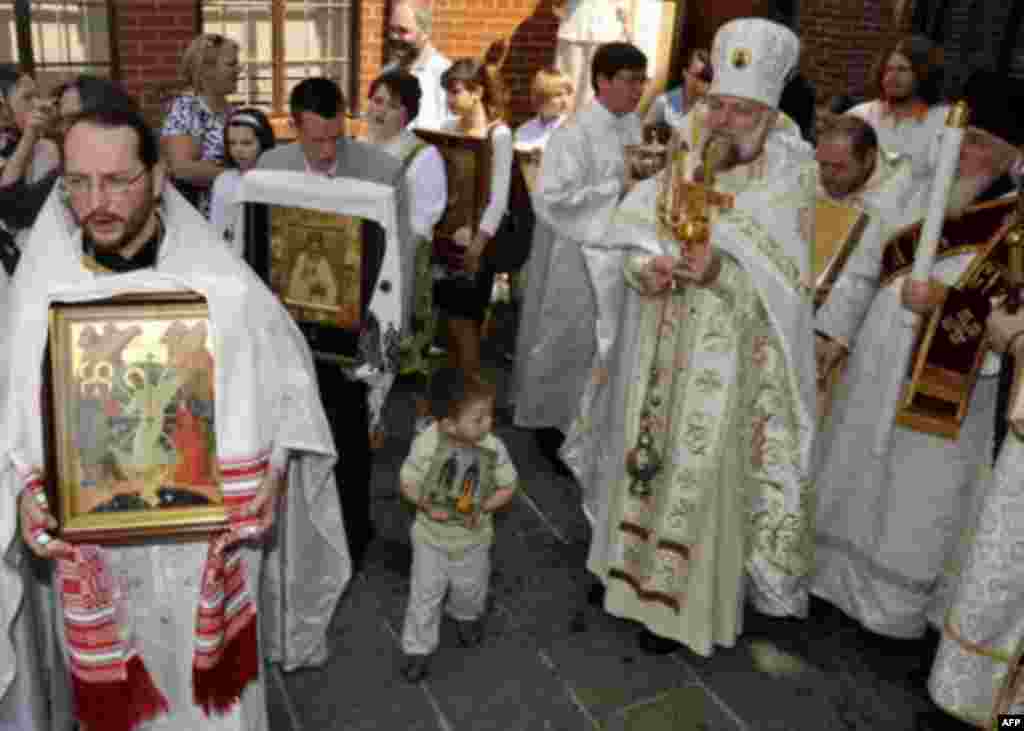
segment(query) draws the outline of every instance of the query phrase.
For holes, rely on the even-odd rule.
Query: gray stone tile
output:
[[[694,676],[671,657],[646,655],[638,650],[635,640],[636,625],[611,618],[594,620],[585,632],[564,635],[553,640],[543,651],[550,659],[558,674],[592,715],[603,722],[630,706],[656,697],[692,682]]]
[[[683,665],[692,669],[708,689],[715,694],[753,729],[759,731],[815,731],[834,728],[852,731],[904,731],[914,728],[915,701],[904,689],[887,682],[852,658],[847,666],[827,671],[791,650],[786,643],[777,643],[767,637],[741,637],[735,648],[718,648],[711,658],[702,658],[684,649],[673,656]]]
[[[687,685],[669,690],[653,698],[643,700],[618,711],[609,718],[604,725],[605,731],[739,731],[740,727],[702,687],[695,685]]]
[[[571,694],[534,645],[520,637],[499,637],[489,634],[480,647],[471,649],[459,647],[448,632],[443,634],[441,647],[433,659],[426,686],[436,699],[443,714],[457,731],[594,731],[599,728],[573,700]]]
[[[400,653],[386,624],[380,617],[379,582],[358,578],[350,588],[335,616],[331,629],[331,652],[329,662],[322,668],[303,670],[287,674],[284,678],[304,731],[355,731],[365,729],[399,729],[413,731],[434,731],[440,728],[433,709],[428,700],[419,689],[408,685],[399,675]]]

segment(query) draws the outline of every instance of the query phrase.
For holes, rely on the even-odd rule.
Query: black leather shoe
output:
[[[637,642],[639,647],[643,652],[653,655],[664,655],[673,653],[681,647],[680,643],[657,635],[645,628],[638,633]]]
[[[600,583],[595,582],[590,588],[587,593],[587,603],[591,606],[604,609],[606,591],[604,586]]]
[[[468,648],[476,647],[481,644],[483,637],[482,620],[474,620],[472,621],[456,621],[456,627],[458,639],[462,646]]]
[[[411,683],[418,683],[428,675],[429,667],[429,655],[407,655],[407,660],[401,671],[403,678]]]

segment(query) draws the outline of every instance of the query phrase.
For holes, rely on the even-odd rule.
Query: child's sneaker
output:
[[[401,673],[404,679],[411,683],[417,683],[424,679],[428,674],[429,668],[429,655],[418,654],[414,655],[406,655],[406,661],[401,670]]]
[[[483,637],[483,631],[482,620],[460,621],[456,620],[456,627],[458,639],[462,646],[468,648],[476,647],[481,644]]]

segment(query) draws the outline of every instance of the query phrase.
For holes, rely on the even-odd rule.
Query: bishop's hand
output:
[[[717,278],[720,268],[720,259],[713,246],[708,243],[685,245],[681,256],[674,271],[675,278],[687,282],[691,282],[701,285],[709,284]]]
[[[667,255],[653,257],[641,271],[640,278],[644,288],[644,294],[653,295],[659,294],[671,288],[674,282],[674,274],[679,260],[675,257]]]

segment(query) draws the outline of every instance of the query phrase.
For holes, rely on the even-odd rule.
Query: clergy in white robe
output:
[[[36,533],[14,533],[13,510],[32,511],[32,498],[21,495],[31,473],[44,469],[41,371],[51,302],[89,302],[127,292],[196,291],[207,299],[215,374],[215,439],[219,466],[251,464],[255,475],[279,475],[283,496],[260,477],[263,528],[279,516],[269,543],[246,542],[237,549],[245,564],[246,590],[259,615],[257,658],[280,663],[287,670],[325,662],[327,655],[327,626],[352,572],[332,469],[336,454],[318,394],[311,355],[292,319],[250,269],[218,242],[207,222],[166,182],[155,139],[139,115],[123,110],[105,110],[86,115],[72,126],[65,139],[65,181],[74,176],[74,187],[51,195],[35,226],[10,294],[6,334],[19,344],[18,353],[4,363],[0,447],[0,492],[5,498],[0,520],[0,721],[11,718],[11,704],[22,703],[39,667],[52,666],[54,690],[47,690],[55,725],[70,714],[69,677],[49,661],[47,642],[55,643],[61,662],[71,656],[60,592],[50,593],[43,582],[26,581],[22,542],[49,558],[66,555],[67,544],[51,535],[45,544]],[[126,695],[124,707],[109,706],[104,712],[145,721],[144,729],[268,729],[263,668],[224,714],[207,716],[193,698],[193,662],[197,644],[196,614],[210,539],[183,543],[154,538],[131,546],[102,546],[97,554],[118,589],[113,600],[118,636],[137,652],[169,709],[151,718],[135,713]],[[26,647],[24,627],[29,620],[44,631],[36,647]],[[41,731],[43,718],[37,717],[18,731]],[[76,689],[101,685],[75,676]],[[93,719],[87,731],[116,727]],[[263,577],[270,580],[265,592],[260,592]],[[142,168],[129,183],[126,174]]]
[[[627,44],[604,45],[595,60],[595,77],[602,93],[568,123],[554,132],[544,151],[537,185],[532,196],[537,217],[531,253],[526,266],[527,280],[516,351],[514,408],[516,425],[532,429],[553,428],[565,433],[572,423],[595,357],[597,307],[590,275],[582,251],[583,246],[600,243],[606,235],[615,210],[626,189],[624,146],[642,142],[641,122],[635,111],[643,90],[647,59],[641,51]]]
[[[854,106],[848,113],[863,119],[875,128],[882,150],[910,158],[915,187],[929,188],[935,169],[933,150],[936,138],[944,126],[949,109],[947,105],[939,103],[939,82],[940,70],[935,45],[925,37],[911,36],[899,40],[884,50],[877,66],[878,77],[872,80],[879,98]]]
[[[917,638],[924,633],[928,620],[940,624],[948,593],[944,576],[948,562],[955,552],[979,472],[990,458],[999,362],[990,356],[982,369],[956,440],[897,425],[894,420],[907,378],[903,363],[915,340],[914,322],[900,300],[906,277],[899,272],[884,274],[882,250],[865,248],[847,266],[848,274],[818,313],[817,330],[852,344],[842,388],[832,407],[830,431],[822,436],[816,535],[817,564],[812,590],[875,633],[897,638]],[[968,130],[961,152],[960,172],[951,194],[948,209],[952,217],[962,216],[972,199],[1004,171],[1009,162],[992,153],[992,138],[977,130]],[[977,251],[953,247],[937,258],[931,276],[931,292],[955,284],[973,262]],[[883,213],[898,230],[923,219],[929,190],[912,190],[909,202]],[[883,205],[900,200],[900,195],[884,195]],[[985,243],[987,234],[974,243]]]
[[[933,699],[946,712],[976,726],[985,727],[996,712],[1024,713],[1024,686],[1019,679],[1020,651],[1024,643],[1024,525],[1019,517],[1024,513],[1024,445],[1021,435],[1021,416],[1013,406],[1020,398],[1011,398],[1010,418],[1012,426],[1003,443],[993,473],[981,488],[976,510],[969,526],[966,554],[951,593],[951,605],[942,625],[942,635],[927,687]],[[1024,357],[1024,315],[1021,310],[1012,315],[1001,309],[989,316],[988,335],[995,351],[1004,351],[1012,342],[1017,370],[1013,393],[1020,394],[1021,365]],[[1015,680],[1006,678],[1011,671],[1017,675]]]
[[[594,527],[587,568],[605,584],[605,610],[645,624],[640,645],[655,652],[664,651],[645,638],[649,633],[681,643],[705,657],[717,646],[733,646],[742,629],[742,608],[747,594],[758,609],[773,616],[805,616],[811,564],[813,491],[810,475],[815,416],[810,265],[817,171],[809,145],[773,125],[783,80],[797,60],[799,41],[787,28],[760,19],[741,19],[723,26],[714,40],[715,85],[710,89],[708,124],[685,164],[691,168],[711,135],[728,140],[735,162],[717,176],[715,188],[732,200],[712,215],[710,261],[696,282],[698,254],[681,248],[658,218],[658,193],[667,173],[640,183],[624,199],[604,240],[585,247],[602,305],[600,331],[608,336],[607,377],[586,393],[583,410],[561,452],[583,485],[584,507]],[[662,464],[651,476],[638,469],[645,451],[649,462]]]
[[[560,17],[555,54],[555,64],[558,70],[569,78],[576,90],[570,112],[578,112],[586,108],[598,93],[593,84],[592,66],[597,50],[602,44],[629,41],[631,37],[631,23],[632,5],[624,0],[560,0],[554,4],[554,12]]]
[[[876,293],[884,244],[895,231],[895,225],[913,192],[910,159],[891,155],[879,147],[877,136],[870,125],[857,117],[841,115],[821,133],[816,149],[816,158],[819,164],[819,200],[830,201],[861,211],[867,218],[842,268],[834,278],[815,320],[820,409],[823,419],[817,453],[820,457],[833,428],[826,415],[831,415],[831,400],[844,398],[846,380],[833,374],[833,368],[843,368],[865,315]],[[829,486],[818,483],[819,497]],[[819,498],[819,504],[828,502],[827,498]]]

